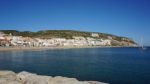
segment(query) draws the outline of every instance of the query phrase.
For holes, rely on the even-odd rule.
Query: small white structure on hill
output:
[[[99,37],[98,33],[91,33],[91,36],[94,37]]]

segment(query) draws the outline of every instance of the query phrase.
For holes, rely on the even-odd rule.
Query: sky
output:
[[[115,35],[128,37],[139,43],[140,43],[141,38],[143,38],[143,44],[145,45],[149,45],[150,47],[150,0],[0,0],[0,30],[10,30],[29,31],[50,30],[79,30],[84,31],[99,32],[113,34]]]

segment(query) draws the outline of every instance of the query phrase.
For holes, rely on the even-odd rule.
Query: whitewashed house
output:
[[[94,37],[99,37],[99,34],[97,33],[91,33],[91,36]]]

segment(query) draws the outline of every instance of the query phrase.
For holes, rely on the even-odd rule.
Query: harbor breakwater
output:
[[[80,81],[75,78],[70,78],[58,76],[54,77],[50,76],[38,75],[34,73],[30,73],[25,71],[19,72],[21,73],[16,73],[12,71],[0,71],[0,84],[107,84],[109,83],[104,83],[96,81]]]

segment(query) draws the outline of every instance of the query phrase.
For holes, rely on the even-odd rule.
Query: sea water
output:
[[[23,51],[0,51],[0,70],[11,70],[16,72],[25,71],[26,71],[43,75],[56,76],[61,76],[77,78],[79,80],[92,80],[104,82],[112,84],[150,84],[150,48],[147,48],[147,50],[142,50],[138,48],[84,48],[82,49],[56,49],[32,51],[33,50]]]

